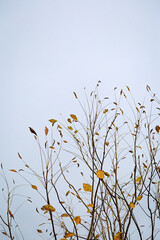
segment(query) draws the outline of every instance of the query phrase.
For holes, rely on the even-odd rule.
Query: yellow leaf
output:
[[[76,134],[78,131],[79,130],[75,130],[74,133]]]
[[[140,175],[138,178],[137,176],[136,183],[140,183],[142,178]]]
[[[5,235],[7,235],[7,233],[5,232],[1,232]]]
[[[75,121],[77,121],[78,120],[76,115],[72,114],[70,114],[71,118]]]
[[[42,230],[38,229],[37,230],[38,233],[42,233]]]
[[[58,124],[57,128],[61,129],[63,128],[59,125]]]
[[[138,195],[140,196],[137,196],[136,201],[140,201],[141,200],[143,196],[142,195]]]
[[[49,131],[47,127],[45,125],[45,134],[47,137],[48,131]]]
[[[25,164],[25,167],[29,168],[29,165]]]
[[[95,135],[99,135],[98,131],[97,133],[96,131]]]
[[[108,109],[105,109],[103,112],[103,114],[107,113],[108,111]]]
[[[130,202],[130,207],[133,209],[135,206],[136,205],[132,202]]]
[[[99,171],[98,169],[96,174],[98,178],[103,179],[104,177],[104,171],[100,170]]]
[[[114,240],[121,240],[122,232],[118,232],[114,237]]]
[[[81,220],[80,216],[77,216],[73,218],[73,221],[77,222],[76,223],[77,226],[80,222],[81,224]]]
[[[91,211],[88,207],[87,213],[90,213]]]
[[[65,140],[62,142],[67,143],[69,143]]]
[[[70,216],[66,213],[65,213],[60,216],[62,217],[68,217]]]
[[[31,185],[32,188],[36,190],[38,190],[36,185]]]
[[[55,123],[56,122],[58,121],[54,119],[53,119],[48,120],[52,123],[52,127]]]
[[[70,130],[72,130],[74,129],[70,126],[68,126],[69,131]]]
[[[55,209],[52,205],[48,204],[49,205],[45,205],[42,207],[46,210],[51,211],[49,212],[54,212],[55,210]]]
[[[101,235],[97,234],[95,237],[95,239],[99,239],[97,238]]]
[[[10,171],[14,172],[18,172],[14,169],[10,169]]]
[[[89,204],[86,206],[91,207],[93,208],[93,204]]]
[[[64,237],[66,238],[70,237],[75,236],[75,234],[71,232],[67,233],[66,233]]]
[[[92,188],[90,184],[83,183],[83,187],[84,191],[88,192],[92,192]]]
[[[109,142],[107,142],[104,144],[108,146],[109,144]]]

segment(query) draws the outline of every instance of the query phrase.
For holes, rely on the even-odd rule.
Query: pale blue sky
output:
[[[112,89],[117,86],[122,89],[126,85],[130,86],[135,96],[135,99],[142,100],[146,94],[146,84],[150,85],[154,92],[160,95],[160,0],[114,0],[116,1],[102,0],[97,1],[93,0],[50,0],[46,1],[38,0],[18,0],[12,1],[4,0],[0,0],[0,53],[1,113],[0,124],[1,122],[1,162],[3,162],[7,169],[19,166],[19,160],[17,160],[17,152],[21,152],[26,159],[37,157],[37,150],[28,130],[28,126],[33,127],[38,133],[42,132],[49,118],[59,118],[60,111],[65,115],[77,110],[77,105],[75,104],[72,92],[76,91],[80,96],[85,86],[90,92],[94,87],[99,79],[102,81],[102,97],[108,95],[112,96]]]

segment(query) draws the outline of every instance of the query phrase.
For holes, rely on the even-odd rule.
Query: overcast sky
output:
[[[108,95],[112,96],[112,91],[115,86],[122,88],[129,85],[136,99],[143,99],[146,95],[146,87],[147,83],[160,97],[160,0],[96,0],[49,0],[45,1],[39,0],[16,0],[12,1],[4,0],[0,0],[0,74],[1,92],[0,96],[1,106],[1,116],[0,120],[1,126],[1,160],[7,170],[11,168],[18,168],[20,162],[17,156],[17,152],[21,153],[25,159],[34,158],[37,154],[37,149],[32,137],[28,130],[29,126],[33,127],[38,133],[42,132],[45,126],[50,118],[59,118],[59,113],[66,115],[78,111],[73,95],[73,91],[82,96],[84,86],[90,91],[94,88],[98,80],[102,81],[101,91],[102,97]]]

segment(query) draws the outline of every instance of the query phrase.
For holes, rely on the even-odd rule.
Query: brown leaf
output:
[[[11,211],[10,210],[8,211],[10,216],[13,218],[14,218],[14,217]]]
[[[155,129],[157,132],[158,134],[160,130],[160,127],[157,125],[155,128]]]
[[[45,134],[47,137],[48,131],[49,131],[47,127],[45,125]]]
[[[70,191],[69,189],[66,193],[66,196],[69,196],[67,195],[71,192]]]
[[[108,111],[108,109],[105,109],[103,112],[103,114],[107,113]]]
[[[37,136],[37,134],[33,128],[29,127],[30,132]]]
[[[70,130],[72,130],[74,129],[70,126],[68,126],[69,131]]]
[[[31,186],[33,189],[38,190],[37,186],[35,185],[31,185]]]
[[[19,158],[22,159],[21,155],[20,154],[19,152],[18,154]]]
[[[74,92],[73,91],[75,98],[78,98],[76,93]]]
[[[75,121],[77,121],[78,120],[76,115],[72,114],[70,114],[71,118]]]
[[[10,171],[14,172],[18,172],[14,169],[10,169]]]

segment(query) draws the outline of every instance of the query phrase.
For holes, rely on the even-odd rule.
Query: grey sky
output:
[[[112,89],[116,86],[123,88],[128,84],[134,93],[135,99],[142,100],[146,94],[146,84],[150,85],[153,91],[160,95],[159,83],[160,69],[160,13],[160,4],[159,0],[133,0],[117,0],[113,1],[105,0],[101,0],[97,1],[93,0],[50,0],[46,1],[38,0],[18,0],[14,1],[0,0],[0,57],[1,105],[1,161],[7,169],[12,168],[18,168],[20,163],[17,157],[17,152],[21,152],[25,159],[33,159],[37,154],[37,148],[28,130],[29,126],[33,127],[38,133],[42,133],[45,125],[47,125],[50,118],[59,118],[59,113],[66,115],[78,111],[77,105],[75,104],[72,92],[75,91],[81,96],[85,86],[90,92],[94,87],[99,79],[103,82],[101,89],[102,97],[108,95],[112,96]]]

